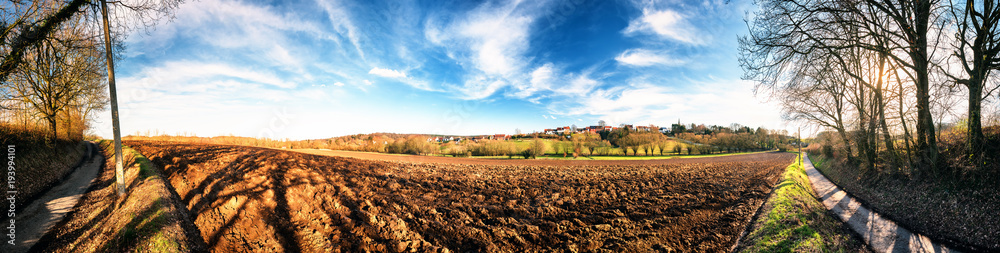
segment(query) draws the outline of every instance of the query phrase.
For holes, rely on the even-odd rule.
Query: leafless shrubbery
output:
[[[478,143],[474,145],[470,148],[471,154],[477,156],[506,156],[510,157],[519,153],[520,151],[514,143],[503,141],[483,140]]]
[[[409,154],[424,155],[437,153],[438,149],[437,145],[431,142],[427,141],[427,138],[422,136],[410,136],[409,138],[396,140],[386,146],[386,152],[390,153]]]

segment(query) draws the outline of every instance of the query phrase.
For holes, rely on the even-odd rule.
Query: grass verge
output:
[[[123,160],[125,175],[126,192],[122,197],[118,196],[115,181],[114,151],[110,141],[100,141],[99,145],[102,155],[107,158],[98,177],[76,207],[32,248],[32,252],[203,252],[207,248],[188,214],[184,205],[164,180],[160,170],[141,154],[127,147],[123,147]]]
[[[868,250],[862,242],[852,235],[848,228],[836,218],[830,215],[825,207],[816,197],[803,166],[796,162],[786,167],[783,178],[774,189],[771,195],[760,211],[749,233],[740,243],[737,249],[742,252],[867,252]]]

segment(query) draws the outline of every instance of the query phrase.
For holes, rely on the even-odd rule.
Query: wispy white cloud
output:
[[[235,67],[226,63],[210,63],[190,61],[172,61],[164,63],[162,66],[145,68],[138,73],[130,77],[134,82],[159,86],[169,86],[182,91],[190,89],[199,89],[203,84],[195,81],[221,80],[219,79],[239,80],[245,83],[253,83],[269,85],[277,88],[290,89],[295,88],[297,84],[280,78],[272,72],[264,70],[245,67]]]
[[[523,54],[528,48],[528,40],[530,33],[530,26],[536,18],[535,10],[528,10],[520,6],[518,0],[497,6],[487,3],[461,17],[443,28],[429,27],[426,33],[429,40],[455,51],[457,60],[468,61],[478,70],[487,75],[494,75],[505,76],[520,70],[525,62]],[[450,45],[458,45],[458,48],[450,47]]]
[[[517,82],[514,85],[517,91],[512,94],[514,97],[523,98],[529,97],[541,91],[550,90],[554,83],[558,78],[555,67],[550,63],[548,63],[536,68],[530,72],[530,78],[526,81]]]
[[[391,78],[407,78],[406,74],[400,71],[389,69],[375,67],[371,69],[368,73],[371,74],[384,77]]]
[[[519,1],[512,1],[500,4],[486,3],[471,11],[455,17],[432,18],[427,20],[424,35],[428,41],[445,48],[447,56],[455,60],[467,70],[463,87],[459,87],[467,99],[485,98],[504,87],[511,85],[520,90],[519,95],[524,96],[530,95],[544,87],[535,87],[543,82],[541,77],[552,70],[552,66],[543,66],[535,70],[537,75],[526,72],[532,59],[525,55],[528,50],[532,24],[544,12],[543,3],[539,2],[532,3]],[[443,24],[438,20],[450,20]]]
[[[460,92],[465,95],[461,99],[473,100],[484,99],[490,96],[500,89],[509,85],[509,84],[506,80],[498,78],[489,78],[485,76],[477,76],[473,79],[468,79],[460,86],[453,86],[452,89]]]
[[[139,36],[132,42],[154,44],[158,46],[163,46],[163,41],[168,41],[175,36],[193,36],[214,46],[225,48],[232,48],[252,46],[268,50],[287,41],[285,32],[297,32],[319,37],[327,37],[326,32],[316,23],[301,19],[294,15],[286,15],[276,12],[270,8],[251,4],[239,1],[223,0],[205,0],[182,4],[176,12],[176,18],[174,22],[167,22],[159,26],[148,36]]]
[[[640,48],[636,49],[629,49],[623,52],[614,59],[623,65],[642,66],[662,65],[669,66],[677,66],[685,64],[686,61],[673,58],[663,53],[659,53],[645,49]]]
[[[332,85],[340,87],[344,86],[345,85],[341,82],[336,82]]]
[[[579,96],[583,96],[589,93],[601,83],[599,81],[595,80],[591,77],[591,73],[589,71],[579,74],[569,82],[570,85],[562,87],[556,90],[556,92],[562,94],[566,95]]]
[[[358,55],[363,61],[365,58],[365,52],[362,48],[362,32],[355,25],[350,11],[345,8],[340,0],[326,1],[321,0],[316,2],[326,11],[328,20],[336,32],[347,39],[352,45]]]
[[[641,16],[631,21],[628,26],[623,32],[627,35],[633,35],[641,33],[657,35],[662,38],[693,45],[700,45],[706,42],[695,26],[688,22],[685,15],[671,9],[658,10],[647,7],[643,8]]]

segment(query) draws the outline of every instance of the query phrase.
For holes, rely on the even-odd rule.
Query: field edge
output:
[[[774,186],[766,202],[761,206],[748,227],[736,245],[734,252],[870,252],[866,245],[844,224],[830,214],[816,195],[801,163],[803,157],[799,155],[793,163],[786,167],[782,180]]]
[[[98,140],[97,145],[100,153],[106,157],[100,173],[81,200],[67,216],[61,221],[32,248],[29,252],[77,252],[81,251],[100,252],[207,252],[206,246],[200,237],[192,237],[197,233],[189,214],[164,178],[163,172],[139,152],[123,145],[123,164],[127,189],[124,197],[116,197],[116,187],[114,173],[114,150],[110,140]]]

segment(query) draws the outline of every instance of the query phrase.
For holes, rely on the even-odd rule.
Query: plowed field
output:
[[[303,251],[310,252],[448,252],[595,251],[599,252],[648,251],[728,251],[783,170],[792,160],[793,154],[772,153],[696,159],[678,159],[656,164],[628,163],[591,165],[498,165],[398,162],[315,155],[255,147],[129,141],[125,143],[148,157],[165,171],[171,184],[187,206],[206,243],[215,252],[253,251],[258,252]]]

